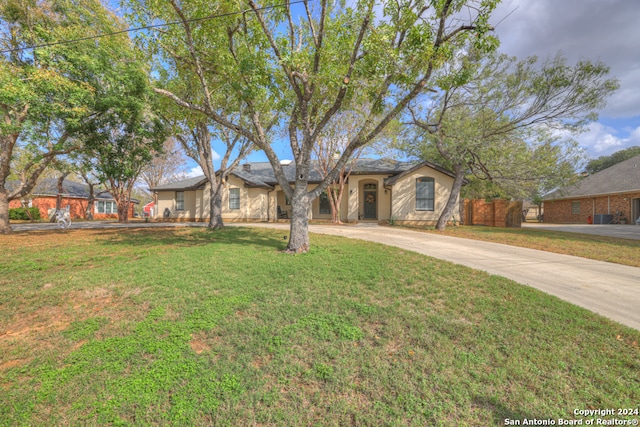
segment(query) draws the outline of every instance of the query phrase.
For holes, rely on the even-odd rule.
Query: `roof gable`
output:
[[[404,177],[414,172],[423,167],[427,167],[435,170],[439,172],[452,178],[455,178],[455,174],[439,166],[427,161],[423,161],[410,168],[399,174],[389,178],[385,180],[385,185],[391,186],[395,184]]]
[[[636,156],[582,179],[576,184],[554,191],[544,198],[546,200],[575,198],[582,197],[597,196],[620,193],[640,191],[640,156]]]

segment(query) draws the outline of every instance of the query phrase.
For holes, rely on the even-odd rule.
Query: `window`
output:
[[[330,214],[331,212],[330,204],[327,193],[326,191],[320,195],[319,202],[319,213],[322,214]]]
[[[289,197],[285,195],[285,205],[290,206],[291,204],[291,202],[289,198],[287,198]]]
[[[233,188],[229,189],[229,209],[240,209],[240,189],[238,188]]]
[[[108,214],[117,213],[117,207],[115,202],[113,201],[97,201],[95,207],[96,213],[103,214]]]
[[[578,201],[573,201],[575,202],[571,202],[571,214],[578,215],[580,214],[580,202]]]
[[[416,179],[416,210],[421,211],[434,211],[434,198],[435,194],[434,189],[434,179],[426,177],[421,177]]]
[[[179,191],[177,192],[176,193],[176,210],[179,211],[184,211],[184,192],[180,191]]]

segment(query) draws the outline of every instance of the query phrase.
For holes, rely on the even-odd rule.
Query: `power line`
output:
[[[66,44],[70,44],[79,42],[113,36],[115,35],[151,29],[183,24],[183,21],[175,21],[171,22],[127,29],[118,31],[79,38],[43,44],[17,48],[0,51],[0,54],[4,54],[18,52],[31,49],[36,49]],[[246,9],[242,11],[223,13],[224,14],[210,15],[205,17],[188,19],[186,22],[190,23],[202,21],[211,19],[228,17],[230,16],[239,15],[254,11],[253,9]],[[273,9],[280,7],[290,6],[295,4],[304,3],[309,0],[297,0],[291,2],[257,8],[255,11],[261,11]]]

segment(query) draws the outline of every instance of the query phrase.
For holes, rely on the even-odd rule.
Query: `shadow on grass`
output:
[[[555,419],[551,414],[546,414],[534,416],[508,407],[506,406],[495,397],[479,396],[475,396],[473,400],[473,405],[478,407],[490,409],[493,422],[493,425],[552,425],[550,424],[534,424],[533,420],[540,420]],[[524,419],[528,420],[528,424],[524,424]]]
[[[112,230],[101,230],[94,235],[105,237],[104,244],[110,245],[133,246],[159,246],[163,245],[181,247],[187,247],[214,244],[230,245],[243,244],[266,247],[283,251],[286,247],[288,233],[282,232],[277,234],[272,231],[254,228],[228,227],[221,230],[212,230],[205,228],[123,229],[119,229],[117,233]],[[280,233],[284,238],[277,238]]]

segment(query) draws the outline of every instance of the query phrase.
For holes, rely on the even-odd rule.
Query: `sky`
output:
[[[608,100],[606,107],[599,112],[599,119],[590,125],[588,131],[574,137],[592,158],[608,155],[628,147],[640,145],[640,43],[640,0],[503,0],[494,12],[490,21],[501,43],[500,51],[519,58],[535,55],[542,59],[555,56],[559,53],[565,56],[570,65],[580,60],[602,61],[610,67],[610,76],[619,79],[620,87]],[[260,152],[249,156],[248,161],[266,161],[266,156]],[[283,159],[289,150],[286,143],[276,151]],[[188,174],[197,175],[202,172],[193,164]]]
[[[621,87],[608,99],[607,106],[599,112],[599,120],[590,125],[588,132],[579,135],[575,138],[592,158],[611,154],[622,149],[640,144],[640,43],[640,2],[636,0],[503,0],[492,16],[491,22],[501,42],[500,51],[521,58],[535,55],[542,59],[555,56],[560,51],[571,65],[582,59],[602,62],[610,66],[610,76],[618,78]]]

